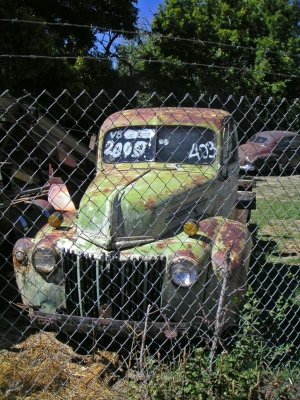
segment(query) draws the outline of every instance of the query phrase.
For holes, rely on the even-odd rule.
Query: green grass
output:
[[[281,201],[276,198],[272,199],[267,199],[257,198],[257,208],[252,213],[251,220],[256,240],[268,242],[272,242],[273,246],[267,246],[264,253],[269,256],[269,262],[277,263],[281,260],[284,264],[293,265],[300,265],[300,201]]]

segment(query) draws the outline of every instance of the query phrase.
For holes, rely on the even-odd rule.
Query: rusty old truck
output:
[[[255,202],[254,193],[239,190],[239,172],[237,126],[229,112],[215,109],[161,107],[129,110],[116,112],[105,120],[99,132],[96,175],[81,200],[78,210],[52,214],[47,224],[32,238],[26,237],[17,241],[12,252],[16,280],[22,299],[21,307],[27,310],[35,324],[68,332],[91,333],[98,335],[130,335],[134,332],[143,332],[150,337],[159,338],[191,335],[201,337],[205,330],[214,330],[217,324],[222,331],[237,324],[245,293],[252,242],[247,225],[239,218],[244,211],[252,208]]]

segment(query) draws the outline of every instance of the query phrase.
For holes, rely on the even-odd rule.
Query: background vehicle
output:
[[[240,167],[241,172],[250,173],[260,173],[266,175],[274,174],[279,174],[282,172],[291,172],[291,173],[300,169],[300,135],[294,132],[284,131],[266,131],[255,134],[247,142],[238,148]]]
[[[250,205],[251,197],[239,197],[238,188],[239,177],[236,126],[230,114],[220,109],[170,108],[134,109],[115,113],[104,122],[100,131],[96,175],[82,199],[78,210],[54,216],[33,239],[27,238],[17,241],[13,251],[13,260],[17,284],[25,307],[37,324],[51,326],[65,331],[92,332],[96,334],[127,335],[141,331],[152,337],[169,337],[174,334],[181,335],[203,336],[203,329],[215,328],[218,324],[224,329],[238,323],[239,310],[242,306],[252,241],[246,225],[235,220],[237,204]],[[220,310],[227,309],[222,321]]]

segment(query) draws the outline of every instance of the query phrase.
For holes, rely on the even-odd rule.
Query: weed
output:
[[[294,384],[300,371],[296,369],[293,361],[288,362],[285,370],[280,370],[279,366],[282,359],[288,357],[293,350],[293,346],[289,344],[275,346],[260,332],[261,324],[258,317],[261,313],[259,306],[260,302],[255,297],[253,290],[249,288],[246,295],[246,300],[241,318],[242,323],[239,330],[228,346],[223,342],[214,358],[213,368],[211,368],[211,346],[198,347],[189,352],[186,347],[178,359],[163,362],[150,356],[144,358],[143,365],[148,379],[143,384],[147,399],[156,400],[171,399],[182,400],[186,399],[209,400],[225,400],[294,399],[299,399],[300,394]],[[128,396],[133,398],[135,390],[133,385],[131,384]],[[277,321],[281,319],[281,314],[275,316]],[[280,300],[277,306],[280,307]]]

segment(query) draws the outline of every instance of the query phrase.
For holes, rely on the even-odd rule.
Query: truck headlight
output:
[[[39,248],[33,253],[32,260],[34,268],[40,273],[49,274],[53,271],[56,265],[56,255],[51,249],[47,248]]]
[[[196,265],[192,262],[188,260],[182,259],[176,261],[171,265],[170,272],[172,281],[177,285],[183,287],[187,287],[191,286],[197,281],[198,273]]]

